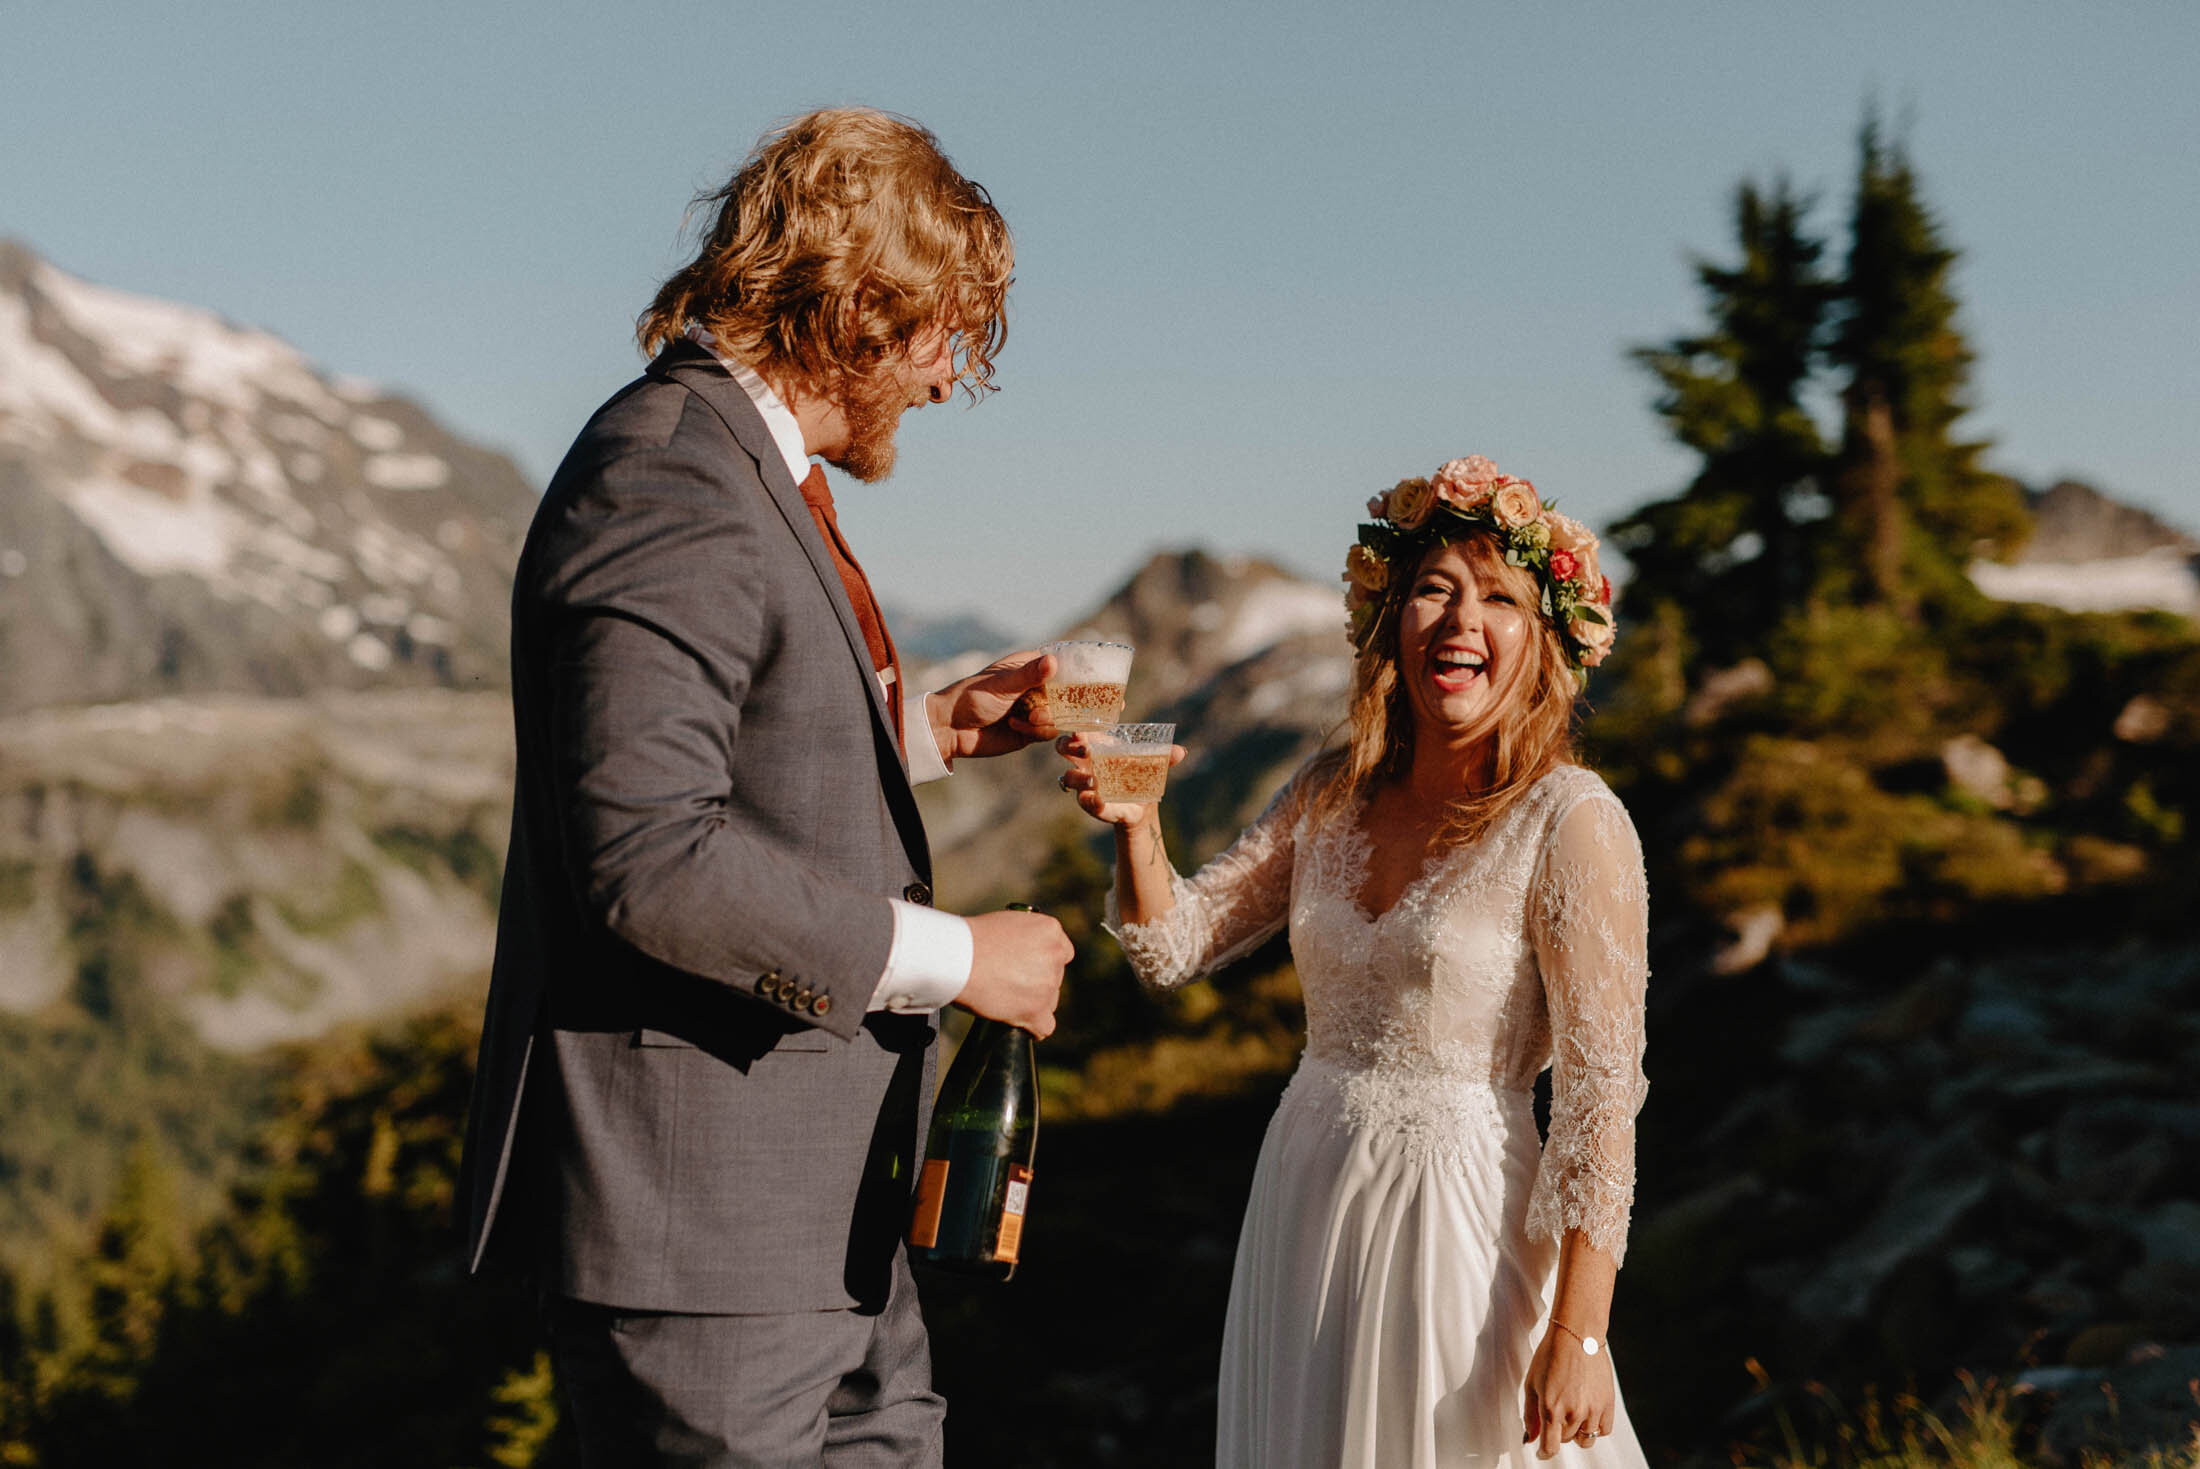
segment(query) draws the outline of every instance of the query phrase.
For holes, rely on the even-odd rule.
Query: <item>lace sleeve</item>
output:
[[[1188,879],[1171,871],[1174,906],[1164,917],[1139,925],[1122,924],[1112,883],[1107,897],[1105,927],[1120,942],[1140,982],[1153,989],[1174,988],[1239,958],[1279,930],[1288,918],[1296,827],[1307,782],[1303,771],[1272,798],[1268,806],[1228,849],[1214,858]]]
[[[1640,844],[1632,823],[1615,797],[1600,789],[1561,814],[1549,835],[1531,907],[1530,927],[1548,1005],[1552,1042],[1552,1107],[1548,1140],[1528,1207],[1527,1232],[1557,1242],[1572,1228],[1618,1260],[1623,1258],[1634,1183],[1635,1118],[1646,1094],[1644,1012],[1647,975],[1647,896]]]

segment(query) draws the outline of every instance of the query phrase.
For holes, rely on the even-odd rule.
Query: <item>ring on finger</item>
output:
[[[1060,789],[1066,792],[1070,790],[1070,783],[1069,772],[1065,771],[1058,776],[1058,784]]]

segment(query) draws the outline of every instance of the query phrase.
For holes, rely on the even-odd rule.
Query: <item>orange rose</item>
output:
[[[1370,593],[1381,593],[1388,582],[1388,567],[1381,557],[1365,545],[1356,544],[1348,550],[1345,579],[1355,587]]]
[[[1436,503],[1436,495],[1429,481],[1413,480],[1400,483],[1388,495],[1388,519],[1399,528],[1410,531],[1417,529],[1426,522]]]

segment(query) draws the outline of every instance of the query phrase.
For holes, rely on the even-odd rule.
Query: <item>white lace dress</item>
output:
[[[1311,831],[1302,774],[1225,853],[1175,885],[1175,908],[1164,920],[1115,929],[1143,982],[1172,987],[1248,951],[1287,922],[1307,1012],[1307,1047],[1263,1142],[1236,1257],[1222,1350],[1217,1460],[1222,1469],[1419,1469],[1505,1461],[1526,1469],[1539,1463],[1522,1439],[1524,1377],[1545,1316],[1560,1236],[1573,1227],[1616,1257],[1623,1255],[1632,1194],[1634,1119],[1643,1098],[1646,896],[1639,842],[1622,805],[1595,774],[1564,765],[1544,776],[1480,841],[1434,859],[1387,913],[1371,918],[1359,903],[1370,854],[1356,814]],[[1568,1443],[1557,1462],[1620,1469],[1645,1463],[1622,1403],[1613,1432],[1586,1450]],[[1535,1076],[1554,1067],[1549,1143],[1540,1147],[1530,1101]]]

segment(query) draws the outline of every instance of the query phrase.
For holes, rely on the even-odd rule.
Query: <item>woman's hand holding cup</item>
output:
[[[1157,810],[1167,771],[1186,759],[1186,750],[1172,741],[1174,725],[1120,725],[1110,729],[1064,734],[1054,744],[1070,765],[1057,780],[1062,789],[1076,796],[1080,808],[1097,819],[1126,829],[1142,825]]]

